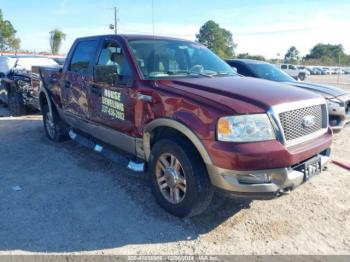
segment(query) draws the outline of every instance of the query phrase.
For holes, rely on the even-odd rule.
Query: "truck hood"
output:
[[[325,85],[307,82],[300,82],[297,81],[293,82],[286,82],[287,84],[298,87],[306,89],[310,91],[314,91],[327,98],[331,98],[341,96],[349,93],[342,89],[332,86]]]
[[[235,77],[216,77],[208,78],[204,77],[198,78],[192,78],[178,79],[171,81],[166,81],[162,83],[169,87],[167,88],[178,90],[211,100],[224,106],[229,107],[236,112],[245,113],[252,113],[252,111],[263,111],[265,112],[272,106],[280,104],[305,100],[319,98],[320,96],[311,92],[295,87],[281,83],[254,78],[234,76]]]

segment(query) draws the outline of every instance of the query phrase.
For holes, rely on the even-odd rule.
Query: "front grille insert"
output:
[[[327,126],[324,119],[324,110],[326,110],[325,105],[317,105],[283,112],[279,114],[280,121],[282,126],[286,142],[289,142],[317,132],[321,130]]]

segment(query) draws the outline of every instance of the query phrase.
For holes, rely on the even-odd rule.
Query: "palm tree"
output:
[[[50,45],[52,54],[58,54],[63,40],[65,40],[66,36],[66,34],[58,29],[54,29],[54,30],[50,32]]]

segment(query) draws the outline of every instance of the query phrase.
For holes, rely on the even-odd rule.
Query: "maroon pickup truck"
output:
[[[236,197],[248,197],[252,199],[266,199],[275,197],[295,188],[323,170],[329,158],[332,133],[328,126],[326,101],[320,96],[297,88],[259,79],[240,77],[223,61],[201,44],[184,40],[163,37],[128,35],[108,35],[83,38],[76,40],[69,53],[63,68],[56,71],[41,69],[42,81],[40,99],[45,131],[49,139],[58,142],[69,136],[74,140],[136,171],[148,171],[151,188],[158,203],[170,213],[181,217],[199,214],[208,206],[215,190]]]

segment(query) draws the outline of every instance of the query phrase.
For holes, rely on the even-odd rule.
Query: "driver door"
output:
[[[122,134],[132,136],[135,125],[134,121],[135,107],[136,101],[132,84],[133,84],[133,76],[129,61],[121,45],[115,39],[105,39],[100,47],[98,58],[93,67],[93,80],[89,90],[89,111],[91,121],[104,127],[109,128]]]

